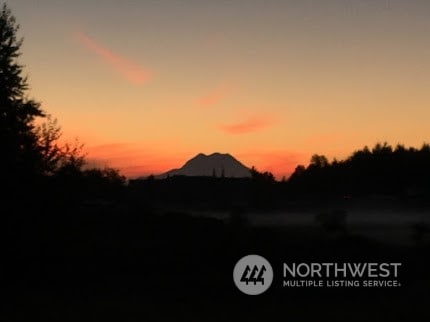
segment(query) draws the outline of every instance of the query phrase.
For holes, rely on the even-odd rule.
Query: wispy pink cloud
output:
[[[271,118],[264,116],[254,116],[243,121],[235,123],[227,124],[221,124],[217,127],[222,131],[229,134],[243,134],[258,131],[268,127],[274,124],[273,120]]]
[[[221,85],[202,96],[197,99],[197,105],[201,107],[209,107],[217,104],[223,99],[230,95],[233,90],[232,86],[227,85],[223,84],[225,85]]]
[[[151,77],[151,72],[135,63],[113,52],[109,49],[105,47],[91,38],[83,32],[76,32],[75,37],[79,42],[82,45],[90,51],[102,59],[106,63],[115,70],[125,79],[131,83],[136,85],[140,85],[146,83]]]

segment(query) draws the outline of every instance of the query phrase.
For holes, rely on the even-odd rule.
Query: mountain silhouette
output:
[[[181,175],[188,176],[205,176],[228,177],[251,177],[250,169],[244,165],[239,161],[229,154],[215,153],[208,155],[201,153],[187,161],[181,168],[171,170],[156,177],[165,178],[169,176]]]

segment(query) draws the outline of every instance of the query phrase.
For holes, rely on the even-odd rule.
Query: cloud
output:
[[[112,68],[118,72],[122,77],[131,83],[136,85],[140,85],[146,83],[151,77],[151,72],[135,63],[113,52],[107,48],[98,43],[83,32],[76,32],[75,36],[79,43],[96,55],[100,58]]]
[[[225,98],[229,95],[231,94],[232,90],[231,86],[225,85],[221,85],[216,88],[197,99],[197,105],[203,107],[209,107],[218,104],[221,100]]]
[[[217,127],[222,131],[229,134],[244,134],[261,130],[270,126],[274,123],[272,119],[267,117],[258,116],[254,116],[243,121],[237,123],[227,124],[221,124]]]

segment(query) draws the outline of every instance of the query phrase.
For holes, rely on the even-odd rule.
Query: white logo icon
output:
[[[273,270],[269,262],[264,258],[258,255],[249,255],[240,259],[236,264],[233,271],[233,276],[234,282],[238,289],[244,293],[250,295],[257,295],[262,293],[266,291],[270,286],[272,282],[273,278]]]

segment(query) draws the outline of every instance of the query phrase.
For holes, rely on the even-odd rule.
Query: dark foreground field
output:
[[[45,214],[44,220],[20,225],[4,264],[2,288],[7,296],[7,304],[0,314],[3,321],[273,321],[430,321],[430,313],[428,309],[430,284],[430,246],[425,232],[416,238],[417,229],[411,231],[413,243],[405,244],[393,244],[355,234],[329,218],[312,226],[255,226],[241,213],[233,213],[223,220],[189,215],[185,213],[157,213],[143,209],[132,211],[113,205],[88,206],[57,216]],[[397,288],[319,289],[301,288],[282,288],[282,263],[288,261],[341,261],[402,262],[402,267],[399,276],[402,286]],[[272,263],[275,278],[271,287],[265,294],[257,296],[244,295],[235,287],[232,277],[233,268],[238,259],[247,254],[260,254]]]

